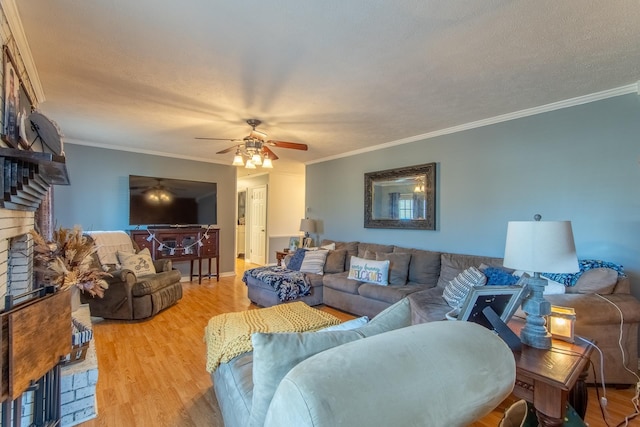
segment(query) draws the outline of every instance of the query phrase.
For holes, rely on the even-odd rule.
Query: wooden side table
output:
[[[291,252],[287,251],[276,251],[277,266],[281,266],[282,262],[287,255]]]
[[[512,394],[531,403],[535,406],[540,425],[544,427],[551,426],[562,426],[570,391],[573,389],[572,404],[580,416],[584,418],[587,402],[587,390],[584,382],[589,364],[589,360],[594,347],[585,343],[570,343],[553,339],[552,348],[548,350],[537,349],[523,344],[521,352],[514,352],[516,363],[516,383]]]

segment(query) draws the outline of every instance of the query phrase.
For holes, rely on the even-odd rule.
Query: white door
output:
[[[251,211],[250,216],[251,223],[249,252],[248,256],[251,263],[263,265],[266,263],[266,209],[267,187],[264,185],[250,189],[251,194],[250,199],[250,206]]]

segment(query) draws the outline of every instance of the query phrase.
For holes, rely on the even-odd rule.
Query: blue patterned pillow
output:
[[[608,268],[617,271],[619,277],[625,276],[622,265],[612,263],[600,260],[579,260],[579,265],[580,271],[576,273],[541,273],[542,276],[570,287],[575,286],[578,280],[585,271],[597,268]]]
[[[486,285],[509,286],[514,285],[518,282],[519,278],[516,276],[501,268],[497,267],[488,267],[482,270],[486,277],[487,277],[487,281]]]
[[[286,269],[292,270],[299,271],[300,269],[305,256],[306,250],[299,247],[291,257],[288,262],[286,267],[288,268]]]

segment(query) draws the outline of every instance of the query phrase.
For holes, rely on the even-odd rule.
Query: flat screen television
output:
[[[194,225],[205,226],[217,224],[217,183],[133,175],[129,175],[129,224],[138,226],[142,225],[151,226],[181,226]]]

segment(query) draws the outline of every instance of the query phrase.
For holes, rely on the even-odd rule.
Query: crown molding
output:
[[[163,157],[167,157],[177,159],[188,160],[206,163],[211,163],[232,166],[229,162],[213,159],[206,159],[201,157],[181,155],[174,153],[168,153],[159,151],[142,149],[98,143],[88,142],[71,139],[64,137],[64,144],[68,144],[92,147],[112,150],[129,152]]]
[[[1,5],[17,47],[21,58],[24,64],[26,72],[28,76],[35,95],[37,104],[44,102],[46,100],[41,82],[36,67],[16,5],[14,0],[0,0]]]
[[[535,107],[464,124],[436,131],[397,140],[337,155],[311,161],[305,163],[305,165],[309,165],[366,153],[404,144],[415,142],[486,126],[544,113],[598,101],[627,94],[636,93],[640,96],[640,80],[639,82],[607,90]]]

